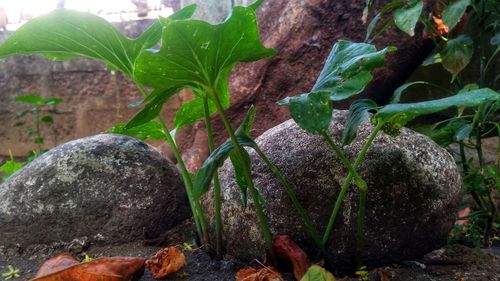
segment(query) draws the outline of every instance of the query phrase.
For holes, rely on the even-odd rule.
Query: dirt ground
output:
[[[408,261],[379,268],[370,269],[369,276],[369,281],[500,281],[500,248],[484,249],[474,249],[459,245],[452,245],[432,252],[422,259],[415,261]],[[69,244],[56,243],[48,246],[35,246],[24,249],[7,249],[0,247],[0,272],[7,272],[7,265],[12,265],[21,270],[21,277],[12,280],[28,280],[33,277],[40,266],[45,260],[62,252],[67,251],[71,252],[76,256],[82,258],[85,253],[95,258],[105,256],[127,256],[148,258],[163,247],[147,245],[142,241],[125,245],[113,246],[94,246],[76,242]],[[201,281],[224,281],[235,280],[236,272],[243,267],[250,266],[259,267],[258,261],[246,263],[230,258],[220,261],[212,260],[201,248],[190,252],[185,250],[187,265],[176,274],[166,280]],[[155,241],[167,245],[181,245],[189,239],[190,223],[185,223],[167,234],[165,241]],[[150,281],[154,280],[148,271],[138,281]],[[354,281],[359,279],[353,277],[345,277],[337,276],[337,281]],[[291,272],[282,272],[285,280],[294,280]]]

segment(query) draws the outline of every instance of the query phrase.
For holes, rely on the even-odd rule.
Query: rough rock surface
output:
[[[189,206],[180,176],[175,166],[165,159],[152,147],[131,137],[111,134],[103,134],[72,141],[56,147],[35,160],[19,171],[0,187],[0,234],[2,246],[44,244],[81,238],[111,244],[155,237],[190,216]]]
[[[360,168],[360,174],[369,185],[367,204],[365,261],[367,265],[389,264],[393,262],[417,258],[432,250],[444,245],[455,217],[455,208],[460,200],[461,182],[456,165],[450,154],[426,137],[403,127],[399,137],[394,138],[382,133],[375,140]],[[256,140],[261,148],[280,169],[293,187],[299,200],[308,211],[321,234],[324,231],[334,203],[347,172],[333,152],[321,137],[307,133],[298,127],[293,121],[289,120],[267,131]],[[251,259],[263,256],[263,241],[251,199],[246,210],[242,208],[239,189],[235,182],[232,165],[227,161],[221,169],[220,179],[223,192],[223,221],[228,253],[238,257]],[[265,210],[274,234],[286,234],[307,248],[313,243],[307,238],[302,224],[280,184],[261,160],[251,151],[254,182],[260,190],[266,206]],[[332,237],[328,244],[326,254],[329,263],[337,269],[355,265],[356,231],[358,200],[358,190],[352,184],[334,226]],[[345,154],[353,161],[373,127],[367,122],[360,127],[357,141],[344,148]],[[336,111],[329,133],[339,143],[347,115],[347,111]],[[205,206],[213,206],[210,193],[205,202]]]

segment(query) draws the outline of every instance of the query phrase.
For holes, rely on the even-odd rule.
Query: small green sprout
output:
[[[369,273],[366,269],[366,266],[363,266],[359,268],[358,271],[355,272],[355,274],[358,278],[358,280],[363,281],[368,281],[369,279]]]
[[[192,252],[195,250],[191,247],[194,246],[186,242],[183,243],[183,248],[188,251],[191,252]]]
[[[93,258],[87,254],[85,252],[84,257],[82,261],[82,263],[87,263],[93,261]]]
[[[16,278],[20,277],[20,270],[18,268],[14,268],[12,265],[8,265],[8,271],[4,273],[2,273],[2,277],[6,280],[8,280],[12,278]]]

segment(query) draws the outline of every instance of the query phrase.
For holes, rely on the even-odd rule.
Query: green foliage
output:
[[[246,207],[247,201],[247,194],[248,184],[244,175],[244,166],[238,158],[234,150],[235,146],[230,140],[228,140],[212,152],[203,165],[196,173],[194,183],[194,196],[199,199],[202,195],[208,191],[214,174],[229,156],[234,167],[236,179],[241,191],[243,205]],[[256,143],[250,138],[249,134],[252,128],[256,114],[255,108],[251,105],[244,119],[236,131],[236,136],[240,145],[250,147],[256,147]],[[248,154],[245,150],[244,155],[247,165],[252,163]]]
[[[159,122],[155,121],[149,121],[145,123],[135,127],[129,128],[126,127],[126,124],[117,124],[112,128],[108,130],[108,133],[113,133],[131,136],[135,137],[141,140],[165,140],[165,133],[163,128]]]
[[[45,137],[42,133],[42,127],[50,127],[54,125],[54,120],[53,115],[58,113],[55,106],[63,102],[63,100],[59,98],[45,98],[38,95],[28,94],[30,95],[23,95],[15,97],[15,101],[29,106],[29,109],[17,112],[17,121],[13,126],[22,126],[26,124],[29,116],[34,126],[25,129],[25,134],[32,139],[33,143],[37,145],[38,150],[28,156],[27,163],[46,151],[44,147]],[[36,157],[29,157],[34,155]]]
[[[449,40],[446,44],[442,50],[440,54],[442,64],[445,69],[450,72],[453,76],[452,80],[454,80],[459,73],[468,65],[472,57],[473,53],[473,41],[469,36],[461,35],[456,38]]]
[[[177,129],[190,125],[196,122],[201,119],[204,115],[204,105],[202,97],[197,97],[181,105],[177,111],[174,118],[174,127]],[[216,108],[214,104],[211,100],[208,100],[209,110],[209,116],[217,112]]]
[[[281,105],[290,103],[289,109],[293,119],[302,128],[311,133],[325,133],[331,121],[333,107],[330,101],[337,101],[346,99],[362,92],[367,84],[372,80],[372,70],[383,65],[386,53],[396,49],[389,47],[379,51],[373,45],[362,43],[355,43],[341,40],[334,45],[326,62],[317,80],[310,93],[294,97],[289,97],[277,103]]]
[[[376,108],[377,106],[375,102],[371,100],[366,99],[362,99],[353,102],[350,107],[349,113],[343,134],[342,145],[348,145],[356,138],[357,130],[359,126],[363,122],[369,119],[370,116],[369,111]]]
[[[432,87],[446,92],[449,94],[454,94],[448,89],[444,88],[432,83],[425,81],[413,81],[404,84],[398,87],[394,92],[391,101],[391,103],[399,103],[402,95],[404,91],[411,87],[415,85],[424,85]]]
[[[309,267],[307,271],[301,279],[300,281],[334,281],[336,280],[333,274],[332,274],[322,267],[318,265],[313,265]]]
[[[472,214],[481,214],[471,217],[472,223],[466,226],[455,226],[452,241],[478,246],[482,235],[484,246],[489,246],[494,231],[498,231],[498,223],[500,219],[496,206],[497,202],[492,192],[500,190],[500,186],[496,171],[500,168],[500,152],[497,156],[496,164],[485,164],[482,149],[482,139],[496,131],[500,135],[499,123],[491,119],[492,114],[500,112],[500,106],[497,82],[498,77],[493,66],[500,51],[497,45],[500,25],[500,19],[496,1],[483,0],[477,1],[459,0],[449,2],[443,11],[433,11],[432,16],[442,19],[444,25],[437,31],[438,26],[422,16],[420,20],[426,28],[426,32],[431,35],[436,47],[432,54],[421,65],[441,64],[443,68],[452,74],[452,88],[448,89],[423,81],[415,81],[404,84],[395,91],[392,102],[397,103],[405,90],[414,85],[422,84],[448,93],[449,97],[442,99],[411,104],[393,104],[380,109],[373,119],[374,123],[387,122],[381,126],[386,133],[397,133],[400,127],[421,114],[430,114],[452,106],[457,107],[455,115],[450,118],[428,126],[418,126],[419,130],[429,136],[440,145],[447,147],[461,158],[458,162],[462,167],[464,187],[474,200],[477,208]],[[474,52],[479,53],[477,67],[479,79],[475,84],[463,85],[462,71],[468,67],[473,70],[470,64]],[[475,156],[475,162],[468,159],[472,152]],[[399,1],[392,1],[383,8],[387,8]],[[488,75],[492,75],[494,79],[487,80]],[[453,143],[458,149],[450,148]],[[471,75],[469,70],[467,76]]]
[[[467,7],[469,6],[471,1],[469,0],[459,0],[449,4],[445,9],[442,14],[442,19],[444,24],[451,30],[456,26],[466,11]]]
[[[500,101],[500,93],[499,93],[488,88],[462,92],[452,96],[440,99],[414,103],[400,104],[390,104],[383,107],[375,114],[374,118],[379,122],[386,122],[390,120],[396,124],[402,126],[406,125],[410,121],[419,116],[438,112],[453,106],[460,107],[474,107],[490,101]]]
[[[67,59],[77,57],[87,57],[99,60],[105,63],[112,69],[118,69],[133,78],[135,60],[144,49],[152,47],[160,40],[162,27],[158,22],[154,24],[138,38],[132,40],[125,37],[112,25],[100,17],[88,13],[59,9],[46,15],[38,17],[23,25],[0,46],[0,58],[15,55],[25,55],[40,54],[52,59]],[[175,19],[188,18],[194,13],[195,6],[188,6],[170,17]]]
[[[11,265],[7,265],[8,271],[4,273],[3,272],[1,276],[6,280],[9,280],[13,278],[19,278],[20,276],[20,270],[16,268],[15,268]]]
[[[403,7],[394,12],[394,17],[395,25],[401,30],[411,36],[414,36],[414,30],[417,23],[419,19],[423,9],[423,0],[416,0],[409,3]]]
[[[254,61],[275,55],[276,51],[264,47],[260,41],[255,14],[253,8],[236,7],[229,18],[221,24],[211,25],[205,22],[196,20],[174,21],[161,20],[161,24],[164,26],[161,49],[157,51],[144,51],[139,57],[136,64],[135,76],[138,81],[156,89],[145,102],[145,108],[130,121],[129,126],[137,125],[155,118],[155,114],[146,114],[142,111],[150,111],[151,107],[157,108],[162,106],[166,99],[181,89],[190,88],[201,95],[208,94],[212,100],[215,93],[225,108],[229,107],[228,77],[236,63]],[[162,96],[166,98],[153,99],[155,96]]]
[[[5,181],[13,174],[18,170],[22,168],[24,165],[23,163],[17,162],[13,159],[13,156],[11,152],[9,150],[10,155],[10,159],[0,166],[0,172],[3,173],[2,179]]]

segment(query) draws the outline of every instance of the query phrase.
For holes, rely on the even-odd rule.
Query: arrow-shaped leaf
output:
[[[394,14],[394,21],[397,27],[409,35],[414,37],[414,30],[423,9],[423,4],[422,0],[416,0],[418,1],[413,1],[409,3],[403,7],[397,10]]]
[[[358,100],[353,102],[350,107],[346,125],[343,134],[343,145],[349,145],[355,138],[357,134],[357,130],[360,124],[364,121],[369,119],[370,115],[369,110],[376,108],[377,104],[373,101],[368,99]]]
[[[389,47],[377,52],[374,45],[363,43],[357,43],[341,40],[334,45],[326,62],[317,80],[310,93],[284,99],[277,103],[281,105],[290,103],[289,109],[292,117],[299,126],[307,131],[315,133],[320,133],[327,130],[332,117],[333,106],[331,105],[330,100],[337,101],[346,99],[362,92],[367,84],[372,80],[372,70],[383,65],[386,54],[396,48]]]
[[[400,104],[390,104],[385,106],[376,113],[374,117],[378,122],[381,121],[383,122],[391,120],[396,126],[403,126],[415,118],[419,116],[434,113],[454,106],[459,107],[472,107],[481,105],[483,103],[491,101],[500,101],[500,94],[492,89],[486,88],[482,88],[474,90],[461,92],[453,96],[440,99],[414,103]]]

